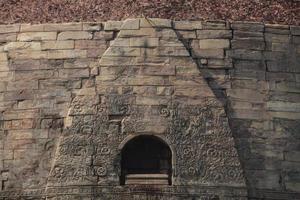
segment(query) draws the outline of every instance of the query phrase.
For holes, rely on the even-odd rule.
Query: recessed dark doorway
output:
[[[172,184],[171,180],[172,168],[172,155],[171,151],[169,147],[164,141],[159,138],[154,136],[150,136],[142,135],[143,136],[138,136],[126,143],[122,150],[121,155],[121,172],[120,183],[121,185],[138,184],[147,184],[168,185]]]

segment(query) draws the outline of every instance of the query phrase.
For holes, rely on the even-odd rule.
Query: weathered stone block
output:
[[[21,32],[40,32],[44,31],[44,24],[21,24],[20,31]]]
[[[266,106],[268,110],[274,111],[291,112],[299,112],[300,114],[300,103],[295,103],[279,101],[270,101],[266,103]]]
[[[33,80],[27,81],[29,80],[23,80],[25,81],[20,81],[12,82],[12,81],[7,84],[7,91],[12,91],[26,89],[38,89],[38,80]]]
[[[231,28],[235,30],[239,30],[253,32],[263,32],[264,30],[264,25],[262,23],[252,22],[234,22],[231,24]]]
[[[116,38],[115,40],[111,41],[111,42],[110,46],[123,47],[121,46],[125,47],[130,45],[130,42],[131,38]]]
[[[292,73],[281,73],[267,72],[266,75],[266,80],[273,81],[296,81],[295,78],[294,74]]]
[[[14,24],[16,25],[0,25],[0,34],[3,33],[8,33],[19,32],[20,28],[20,25],[18,24]]]
[[[140,28],[140,20],[138,19],[125,19],[127,20],[123,21],[121,28],[121,30],[136,30]]]
[[[247,38],[252,39],[250,38],[257,39],[264,39],[264,33],[262,32],[252,32],[246,31],[234,30],[233,38],[235,39],[242,38]]]
[[[60,69],[59,72],[59,77],[63,78],[67,78],[82,77],[89,77],[89,69],[85,68],[83,69]]]
[[[157,53],[157,55],[162,56],[189,56],[189,52],[183,47],[159,47]]]
[[[44,31],[78,31],[82,30],[82,23],[78,22],[80,23],[70,23],[54,24],[44,24]]]
[[[73,49],[74,47],[74,41],[43,41],[41,44],[41,49],[44,50],[61,49]]]
[[[178,30],[189,30],[202,29],[202,22],[200,21],[174,21],[174,28]]]
[[[9,71],[10,70],[9,67],[9,63],[6,61],[0,61],[0,71]]]
[[[47,54],[46,58],[47,57],[49,59],[60,59],[77,58],[86,58],[87,56],[87,51],[85,50],[54,50],[46,52]]]
[[[4,62],[8,61],[7,54],[5,53],[0,53],[0,62]]]
[[[233,40],[231,41],[232,49],[242,49],[259,50],[264,50],[265,48],[265,43],[262,39],[256,40],[258,39],[241,39],[237,40]]]
[[[193,49],[193,53],[192,51],[193,57],[202,58],[220,58],[220,59],[224,58],[224,50],[222,49]]]
[[[76,40],[75,43],[75,49],[104,49],[102,48],[106,49],[106,42],[101,40]]]
[[[148,29],[148,27],[165,28],[170,28],[172,27],[171,20],[167,19],[153,18],[141,18],[140,21],[140,26],[143,28],[147,27]]]
[[[24,59],[46,59],[47,57],[47,52],[41,51],[28,51],[25,50],[21,51],[13,51],[8,53],[9,57],[13,59],[19,60]]]
[[[291,152],[286,152],[285,154],[285,158],[287,161],[300,162],[300,151],[293,151]],[[299,109],[299,104],[298,107]]]
[[[232,50],[226,51],[227,56],[233,58],[238,59],[255,60],[261,60],[263,56],[262,55],[262,51],[251,50],[237,49],[236,50]]]
[[[114,36],[114,32],[112,31],[102,31],[98,32],[95,32],[94,35],[94,39],[97,39],[104,40],[102,39],[107,40],[112,40]]]
[[[229,29],[229,28],[228,24],[224,21],[205,21],[203,22],[202,23],[202,29],[214,30],[218,30]]]
[[[83,22],[83,26],[82,30],[85,31],[100,31],[102,29],[103,25],[102,23],[87,22]]]
[[[232,31],[230,30],[197,30],[197,38],[200,39],[228,39],[232,38]]]
[[[4,42],[15,41],[17,40],[17,33],[9,33],[7,34],[0,34],[0,42]]]
[[[159,38],[130,38],[130,42],[129,46],[134,47],[142,47],[144,48],[155,47],[159,46]]]
[[[129,37],[139,37],[146,36],[153,37],[157,37],[157,35],[156,31],[152,28],[141,28],[137,30],[121,30],[118,36],[120,37],[118,38]]]
[[[108,21],[104,23],[104,30],[110,31],[113,30],[120,30],[123,23],[122,21]]]
[[[196,32],[193,30],[185,31],[187,30],[181,30],[176,32],[178,33],[178,34],[180,38],[187,39],[195,39],[196,37]]]
[[[300,35],[300,27],[298,26],[290,26],[290,30],[292,35]]]
[[[120,47],[110,47],[105,53],[106,56],[113,56],[120,57],[118,56],[122,57],[122,56],[126,57],[130,56],[129,57],[133,56],[133,57],[142,55],[141,54],[141,50],[140,48]]]
[[[232,89],[227,91],[227,95],[231,98],[233,98],[241,100],[245,100],[249,102],[260,103],[264,102],[265,97],[266,98],[264,94],[258,91],[249,89]]]
[[[200,43],[200,49],[216,49],[229,48],[230,45],[229,40],[225,39],[204,39],[199,41]]]
[[[8,43],[2,47],[4,51],[8,51],[21,50],[26,50],[24,49],[33,50],[41,50],[41,43],[39,42],[12,42]],[[1,50],[1,46],[0,48]]]
[[[290,36],[288,35],[275,34],[269,33],[265,33],[265,40],[268,42],[277,42],[288,43],[290,40]]]
[[[56,32],[25,32],[27,33],[22,33],[18,34],[17,40],[20,41],[31,41],[48,40],[56,40],[57,34]]]
[[[92,39],[93,36],[92,33],[85,31],[68,31],[66,32],[62,32],[58,34],[58,38],[56,39],[61,40],[73,40],[88,39]]]

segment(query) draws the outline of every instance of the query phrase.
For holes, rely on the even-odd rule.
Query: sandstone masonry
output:
[[[126,104],[148,105],[155,106],[165,104],[168,96],[174,95],[185,96],[203,94],[216,97],[222,104],[225,110],[246,181],[248,199],[300,199],[300,193],[300,27],[246,22],[174,21],[163,19],[130,19],[123,21],[113,21],[94,23],[41,24],[37,25],[21,24],[0,26],[0,188],[0,199],[25,199],[33,196],[40,200],[43,196],[59,139],[68,121],[73,102],[80,96],[94,94],[93,88],[97,85],[97,94],[107,93],[118,94],[139,94],[133,103],[130,98]],[[199,73],[203,76],[213,93],[208,90],[199,92],[197,88],[190,88],[191,83],[198,80],[194,76]],[[137,73],[135,66],[148,65],[134,78],[132,74]],[[169,56],[173,57],[164,65],[160,65]],[[188,77],[181,80],[175,79],[176,76]],[[96,99],[91,105],[99,103],[101,99]],[[125,84],[135,87],[118,87]],[[196,62],[198,69],[191,67]],[[215,196],[208,195],[212,200]],[[179,88],[175,91],[173,85]],[[85,111],[94,113],[89,109]]]

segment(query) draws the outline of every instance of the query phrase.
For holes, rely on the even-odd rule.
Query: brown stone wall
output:
[[[157,29],[174,28],[176,33],[198,65],[200,71],[218,99],[224,103],[245,175],[250,199],[298,199],[300,194],[300,37],[300,27],[237,22],[230,24],[226,22],[175,21],[150,19]],[[123,25],[123,22],[110,21],[103,23],[82,23],[30,25],[28,24],[0,26],[0,118],[1,122],[0,137],[0,198],[8,195],[12,190],[45,187],[57,144],[57,140],[63,129],[71,102],[83,85],[95,85],[95,78],[99,73],[99,60],[116,36]],[[133,19],[131,23],[126,23],[124,34],[144,34],[137,30],[143,23]],[[180,57],[180,52],[176,50],[176,42],[172,48],[172,40],[167,41],[169,48]],[[148,45],[156,45],[154,41],[148,41]]]

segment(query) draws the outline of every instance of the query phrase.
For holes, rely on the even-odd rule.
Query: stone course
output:
[[[45,188],[60,135],[68,122],[69,110],[75,97],[94,94],[93,88],[98,84],[97,93],[128,94],[132,92],[136,94],[135,104],[156,106],[166,104],[171,95],[184,96],[196,96],[193,102],[202,95],[207,97],[214,96],[222,103],[226,112],[246,181],[248,199],[300,199],[300,47],[300,26],[274,25],[248,22],[174,21],[163,19],[131,19],[124,21],[111,21],[100,23],[88,23],[0,25],[0,184],[0,199],[17,199],[17,195],[30,196],[30,189],[37,189]],[[203,76],[213,93],[205,89],[191,87],[194,74]],[[153,128],[149,122],[148,130],[162,132],[164,127]],[[162,64],[167,56],[173,56],[169,63]],[[197,65],[198,69],[192,67],[191,56]],[[175,76],[189,77],[190,79],[174,79]],[[232,199],[234,195],[228,196],[223,199]],[[179,87],[174,92],[173,84]],[[87,108],[86,112],[95,112],[91,109]],[[124,87],[124,84],[135,87]],[[141,67],[139,72],[135,66]],[[102,102],[106,99],[96,99]]]

